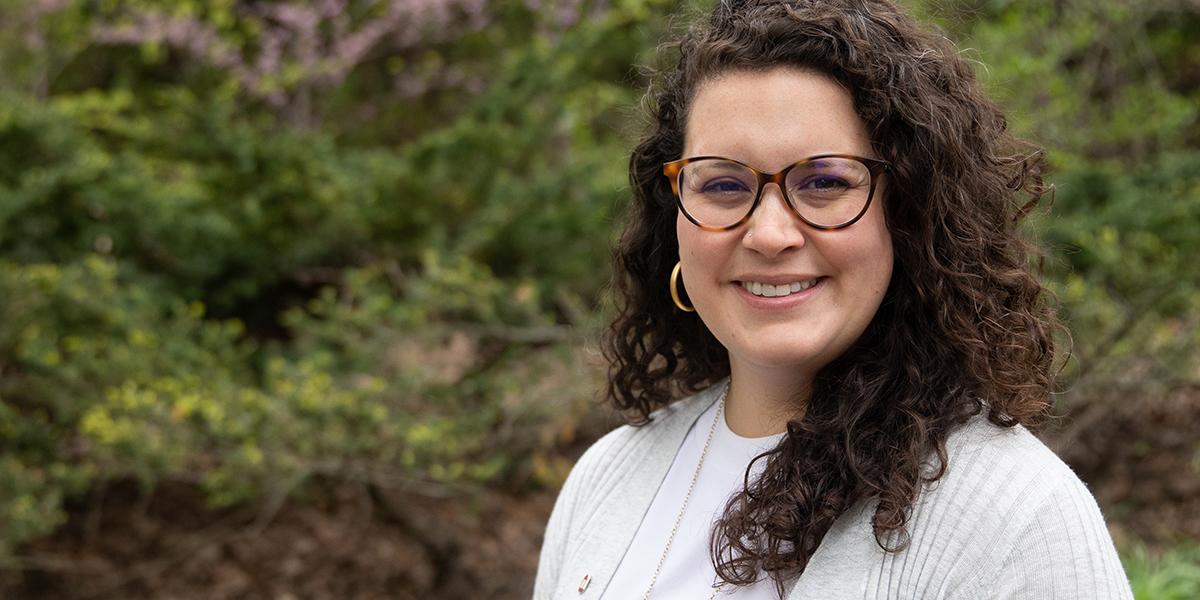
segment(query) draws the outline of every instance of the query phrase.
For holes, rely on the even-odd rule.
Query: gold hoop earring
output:
[[[670,278],[670,294],[675,305],[681,310],[685,312],[693,312],[695,311],[694,307],[687,306],[683,303],[678,291],[677,286],[681,268],[681,262],[677,262],[672,271]]]

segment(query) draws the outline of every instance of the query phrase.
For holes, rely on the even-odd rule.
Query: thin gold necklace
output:
[[[671,548],[678,529],[684,516],[713,437],[718,423],[723,417],[724,404],[730,387],[730,383],[727,383],[719,399],[716,417],[713,421],[687,492],[675,521],[663,552],[651,580],[648,588],[643,596],[643,600],[648,600],[659,576]],[[723,581],[721,585],[715,585],[709,600],[713,599],[724,584]]]

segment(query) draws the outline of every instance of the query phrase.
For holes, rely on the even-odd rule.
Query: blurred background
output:
[[[0,0],[0,598],[206,598],[528,598],[543,528],[558,487],[581,450],[619,420],[597,401],[606,375],[595,339],[611,311],[606,296],[610,253],[629,195],[625,175],[629,150],[645,122],[637,107],[656,45],[678,21],[669,15],[702,10],[709,4],[668,0]],[[1068,418],[1043,435],[1097,494],[1139,598],[1200,598],[1200,3],[1193,0],[907,0],[906,5],[957,43],[1022,135],[1047,146],[1057,189],[1051,209],[1037,212],[1027,228],[1047,246],[1044,269],[1074,336],[1056,409]]]

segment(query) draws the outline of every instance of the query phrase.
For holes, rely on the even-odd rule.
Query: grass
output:
[[[1122,554],[1122,562],[1131,583],[1136,600],[1200,600],[1200,544],[1191,543],[1179,546],[1162,553],[1153,553],[1141,546],[1127,548]]]

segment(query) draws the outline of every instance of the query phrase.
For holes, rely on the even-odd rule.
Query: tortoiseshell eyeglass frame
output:
[[[749,220],[761,201],[762,191],[767,183],[775,183],[783,194],[787,204],[795,215],[811,227],[821,230],[836,230],[851,226],[865,214],[870,206],[880,176],[891,170],[891,165],[885,161],[846,154],[822,154],[803,159],[775,173],[765,173],[739,161],[719,156],[701,156],[686,158],[663,164],[663,174],[668,178],[679,209],[690,222],[704,230],[716,232],[731,230],[740,226]],[[870,186],[867,200],[861,210],[854,217],[843,223],[836,225],[822,225],[814,223],[801,214],[785,188],[784,183],[789,172],[796,167],[826,158],[838,158],[854,160],[864,165],[870,174]],[[758,184],[754,199],[747,213],[735,223],[724,226],[715,226],[702,223],[690,214],[683,205],[680,180],[683,167],[691,163],[714,159],[727,161],[747,168],[757,176]]]

